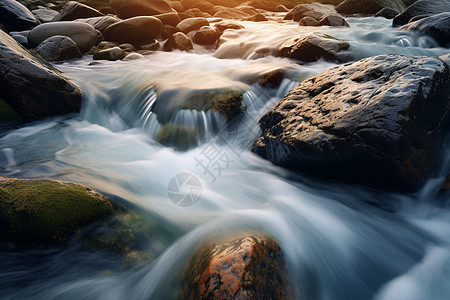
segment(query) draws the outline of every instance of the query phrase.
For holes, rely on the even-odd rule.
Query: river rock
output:
[[[36,16],[39,21],[43,23],[50,22],[58,15],[58,11],[48,8],[40,8],[30,11]]]
[[[337,27],[341,26],[345,27],[349,27],[349,25],[343,17],[339,15],[329,15],[324,17],[319,21],[319,25],[324,26],[337,26]]]
[[[188,51],[193,49],[193,45],[191,39],[185,34],[181,32],[176,32],[178,33],[173,34],[166,42],[163,47],[164,51],[171,51],[176,49],[182,51]]]
[[[82,18],[99,17],[104,16],[104,14],[95,9],[88,6],[84,4],[79,3],[75,1],[68,1],[62,8],[53,20],[53,22],[66,21],[71,21]]]
[[[320,26],[320,22],[315,19],[311,17],[303,17],[299,22],[299,26]]]
[[[349,52],[344,51],[349,49],[349,43],[331,36],[319,33],[312,33],[300,38],[288,41],[279,48],[278,56],[299,60],[305,62],[311,62],[316,61],[322,58],[329,61],[335,61],[342,62],[350,60]]]
[[[216,43],[219,38],[220,38],[221,34],[215,29],[209,26],[203,26],[195,33],[194,37],[194,41],[196,44],[203,45],[208,45]]]
[[[170,13],[155,15],[153,16],[155,17],[159,19],[160,19],[164,26],[165,25],[177,26],[179,22],[180,24],[181,19],[178,14],[179,13],[172,12]]]
[[[122,60],[126,55],[125,51],[118,47],[114,47],[112,48],[98,51],[93,55],[93,59],[96,60],[107,60],[111,61]]]
[[[376,13],[375,16],[376,17],[383,17],[387,19],[392,19],[399,14],[399,11],[396,10],[391,8],[383,8],[383,9]]]
[[[293,299],[292,295],[288,287],[287,272],[280,246],[276,241],[268,237],[247,236],[239,238],[201,245],[194,253],[182,274],[181,279],[182,286],[178,299]]]
[[[123,59],[123,61],[130,61],[142,59],[145,59],[145,56],[141,54],[134,52],[132,53],[131,53],[127,55]]]
[[[245,18],[245,21],[260,22],[264,21],[268,21],[266,17],[263,15],[259,13],[256,14],[249,17]]]
[[[289,10],[286,6],[282,5],[278,5],[274,7],[274,12],[289,12]]]
[[[209,26],[209,23],[206,18],[201,17],[197,17],[195,18],[191,18],[183,20],[177,25],[177,28],[182,32],[187,34],[188,33],[192,31],[196,31],[202,27],[205,26]]]
[[[186,10],[183,5],[180,1],[168,1],[169,4],[172,8],[173,9],[177,12],[180,13],[186,11]]]
[[[121,20],[115,17],[111,16],[101,16],[99,17],[95,17],[75,20],[76,22],[80,22],[88,24],[92,26],[97,30],[103,34],[107,27],[111,25],[121,21]]]
[[[400,0],[345,0],[336,7],[336,10],[340,13],[345,15],[358,14],[374,15],[384,8],[389,8],[398,11],[403,11],[406,7],[404,3]]]
[[[2,229],[0,233],[0,241],[15,242],[28,245],[39,244],[59,244],[67,241],[69,237],[81,227],[111,215],[114,211],[110,202],[104,197],[90,188],[76,183],[46,179],[20,179],[5,177],[0,177],[0,222]]]
[[[81,58],[82,54],[79,49],[77,45],[73,40],[68,37],[64,36],[53,36],[43,41],[35,50],[44,59],[48,61],[60,61],[72,59],[77,58]]]
[[[432,0],[418,0],[407,8],[394,18],[393,22],[393,26],[400,26],[408,23],[413,17],[418,16],[429,16],[437,14],[444,12],[450,12],[450,1]]]
[[[310,17],[314,19],[319,20],[328,15],[339,15],[333,5],[329,5],[318,3],[313,3],[311,4],[297,4],[294,8],[290,10],[284,18],[284,20],[290,20],[299,21],[305,17]]]
[[[12,38],[21,45],[26,48],[29,48],[28,40],[27,37],[23,36],[24,35],[15,34],[10,36],[12,37]]]
[[[52,116],[71,113],[79,111],[81,104],[81,92],[74,84],[65,78],[53,67],[42,60],[38,59],[29,53],[7,34],[1,30],[0,32],[0,68],[0,83],[1,97],[18,113],[25,119],[40,119]]]
[[[120,43],[130,43],[136,45],[140,45],[149,43],[154,41],[155,38],[163,32],[163,25],[161,21],[157,18],[150,16],[143,16],[139,17],[135,17],[118,22],[109,26],[104,32],[104,39],[114,41]]]
[[[450,48],[450,12],[444,12],[439,14],[425,18],[419,20],[405,25],[400,28],[402,30],[406,30],[418,32],[421,34],[430,36],[434,38],[438,42],[440,46]]]
[[[188,10],[195,8],[199,9],[200,11],[205,12],[211,15],[215,14],[214,9],[215,5],[208,1],[204,0],[180,0],[180,1],[185,9]]]
[[[35,47],[48,38],[57,35],[66,36],[72,39],[76,43],[78,47],[83,53],[89,51],[89,49],[97,43],[98,37],[97,32],[94,27],[88,24],[78,22],[70,21],[63,21],[61,22],[57,22],[45,23],[38,26],[32,29],[28,37],[29,44],[33,47]]]
[[[149,16],[174,12],[174,11],[166,1],[160,0],[110,0],[109,2],[111,7],[118,16],[123,19],[139,16]]]
[[[0,21],[3,26],[9,31],[17,31],[28,30],[40,24],[39,20],[22,4],[14,0],[2,0],[0,3]]]
[[[440,155],[439,151],[442,141],[450,126],[450,67],[440,59],[432,57],[410,57],[395,55],[382,55],[364,59],[354,63],[333,68],[303,82],[291,91],[275,106],[261,118],[260,124],[264,134],[254,142],[253,151],[276,164],[299,170],[304,173],[323,178],[336,179],[377,188],[405,192],[412,192],[420,188],[434,169]]]
[[[214,27],[220,31],[220,32],[224,32],[227,29],[239,30],[240,29],[246,29],[242,25],[236,22],[229,20],[224,20],[215,24]]]

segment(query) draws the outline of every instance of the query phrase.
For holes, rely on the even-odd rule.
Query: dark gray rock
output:
[[[161,34],[163,30],[163,26],[162,22],[158,19],[154,17],[150,16],[142,16],[138,17],[135,17],[118,22],[113,24],[106,28],[103,34],[106,40],[114,41],[120,43],[131,43],[135,45],[139,45],[146,44],[153,41],[157,37]]]
[[[376,13],[375,16],[376,17],[383,17],[387,19],[392,19],[399,14],[399,11],[396,10],[391,8],[383,8],[383,9]]]
[[[29,48],[28,40],[25,36],[17,34],[13,35],[11,35],[12,38],[21,45],[26,48]]]
[[[193,45],[191,39],[183,33],[181,32],[177,32],[169,38],[166,42],[163,47],[164,51],[170,51],[175,50],[188,51],[193,49]]]
[[[88,6],[84,4],[79,3],[75,1],[68,1],[63,7],[55,17],[52,22],[65,21],[72,21],[77,19],[84,18],[99,17],[104,16],[104,14],[95,9]]]
[[[299,22],[299,26],[320,26],[320,22],[317,20],[311,17],[303,17]]]
[[[37,58],[30,54],[5,32],[0,31],[0,89],[2,92],[2,97],[23,119],[40,119],[52,116],[71,113],[79,111],[81,104],[81,92],[72,82],[68,80],[58,71],[44,61]]]
[[[97,43],[98,37],[97,32],[94,27],[88,24],[78,22],[70,21],[63,21],[59,22],[44,23],[32,29],[28,37],[28,39],[30,46],[35,47],[37,46],[46,39],[53,36],[60,35],[69,37],[76,43],[78,47],[83,53],[89,51],[91,47]]]
[[[15,31],[28,30],[40,24],[39,20],[22,4],[14,0],[0,0],[0,19],[3,26],[9,31]]]
[[[289,41],[280,47],[278,56],[299,60],[305,62],[311,62],[316,61],[322,58],[329,61],[336,61],[341,62],[348,61],[350,57],[348,52],[345,51],[349,49],[349,43],[331,36],[319,33],[314,33]]]
[[[374,15],[384,8],[388,8],[392,9],[396,11],[403,11],[407,6],[400,0],[346,0],[340,4],[335,8],[338,12],[345,15],[358,14]]]
[[[338,13],[333,5],[327,5],[319,3],[313,3],[311,4],[299,4],[289,11],[284,18],[284,20],[290,20],[299,21],[305,17],[310,17],[314,19],[319,20],[328,15],[337,15]]]
[[[450,48],[450,12],[444,12],[439,14],[425,18],[419,20],[405,25],[400,28],[402,30],[406,30],[418,32],[421,34],[430,36],[434,38],[438,42],[440,46]]]
[[[76,22],[80,22],[88,24],[92,26],[97,30],[103,34],[107,27],[120,21],[122,21],[121,20],[115,17],[109,16],[99,16],[101,17],[84,18],[75,20]]]
[[[382,55],[369,58],[353,63],[333,68],[303,82],[291,91],[275,106],[261,118],[260,124],[264,134],[254,142],[253,151],[276,164],[299,170],[305,173],[324,178],[336,179],[383,189],[409,192],[418,190],[433,171],[440,155],[441,143],[450,126],[450,67],[440,59],[431,57],[408,57],[396,55]]]
[[[118,47],[114,47],[112,48],[98,51],[93,55],[93,59],[96,60],[107,60],[111,61],[122,60],[126,55],[125,51]]]
[[[58,15],[58,11],[48,8],[40,8],[30,11],[36,16],[39,21],[43,23],[50,22]]]
[[[397,27],[408,23],[413,17],[418,16],[429,16],[440,13],[445,12],[450,12],[450,1],[446,0],[442,1],[443,0],[418,0],[395,17],[393,21],[393,26]]]
[[[77,45],[73,40],[68,37],[64,36],[52,36],[41,43],[35,50],[41,57],[47,61],[60,61],[72,59],[77,58],[81,58],[82,54],[79,49]]]

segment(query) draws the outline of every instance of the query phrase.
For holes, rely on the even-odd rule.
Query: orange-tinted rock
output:
[[[136,45],[141,45],[153,42],[155,38],[163,32],[163,25],[161,21],[157,18],[150,16],[143,16],[139,17],[136,17],[124,20],[125,21],[118,22],[107,27],[103,34],[106,40],[112,41],[120,43],[130,43]]]
[[[111,7],[117,15],[121,18],[129,18],[137,16],[148,16],[167,13],[175,11],[171,7],[166,1],[160,0],[110,0],[109,2]]]
[[[216,43],[219,38],[221,34],[215,29],[209,26],[202,26],[196,33],[194,37],[194,41],[196,44],[203,45],[208,45]]]
[[[286,270],[280,247],[276,241],[267,237],[260,237],[248,236],[231,240],[204,245],[195,252],[182,275],[182,288],[179,299],[289,299],[293,297],[288,289]]]
[[[192,18],[186,19],[180,22],[177,26],[177,27],[181,32],[186,33],[193,31],[197,31],[199,29],[204,26],[209,26],[209,22],[205,18],[199,17],[195,17],[197,18]]]

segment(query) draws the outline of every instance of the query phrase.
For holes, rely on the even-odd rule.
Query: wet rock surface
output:
[[[400,26],[406,24],[411,21],[412,18],[420,16],[429,16],[437,14],[444,12],[450,12],[450,1],[432,0],[418,0],[404,10],[398,15],[393,19],[393,26]]]
[[[73,40],[68,37],[62,36],[53,36],[43,41],[35,50],[41,57],[47,61],[60,61],[72,59],[77,58],[81,58],[82,54],[79,49],[77,45]]]
[[[401,191],[416,191],[433,171],[440,154],[438,150],[449,127],[450,120],[449,111],[450,79],[449,66],[440,59],[431,57],[409,57],[393,55],[381,55],[331,69],[303,82],[291,91],[275,106],[261,118],[260,123],[264,134],[254,142],[253,151],[275,164],[299,170],[317,177],[335,179],[383,189]]]
[[[39,20],[22,4],[14,0],[2,0],[0,3],[0,21],[3,26],[9,31],[18,31],[31,29],[36,26],[40,24]]]
[[[418,32],[421,34],[430,36],[434,38],[438,42],[440,46],[450,48],[450,12],[445,12],[439,14],[421,19],[417,21],[412,22],[405,25],[400,28],[402,30],[406,30]]]

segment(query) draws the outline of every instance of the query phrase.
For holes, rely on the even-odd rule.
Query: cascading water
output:
[[[295,23],[244,23],[246,30],[225,32],[223,44],[213,53],[197,48],[193,53],[156,53],[136,62],[106,62],[91,64],[88,58],[57,64],[58,68],[82,88],[86,100],[80,115],[41,121],[18,128],[3,129],[0,136],[0,171],[2,175],[29,178],[48,177],[84,183],[136,207],[159,222],[147,246],[156,249],[157,260],[142,269],[127,271],[119,268],[120,260],[99,253],[87,252],[75,244],[63,249],[33,249],[24,253],[0,252],[0,292],[3,299],[175,299],[180,274],[194,248],[206,238],[256,231],[269,233],[279,242],[286,258],[290,282],[297,298],[308,296],[314,299],[446,299],[450,293],[450,215],[448,200],[440,199],[437,192],[444,176],[450,172],[449,155],[444,158],[440,172],[416,195],[400,195],[371,190],[355,186],[320,181],[304,177],[275,166],[250,152],[251,145],[259,133],[258,119],[300,81],[335,65],[321,61],[304,65],[269,55],[286,40],[310,30]],[[350,28],[317,28],[313,29],[349,41],[355,59],[383,53],[437,56],[448,53],[448,49],[438,48],[431,39],[391,29],[387,20],[380,18],[349,18]],[[245,112],[228,123],[221,114],[211,110],[204,112],[178,108],[192,91],[229,89],[242,91]],[[201,185],[201,194],[194,206],[177,207],[168,197],[168,184],[176,175],[187,172],[197,177]],[[192,127],[201,132],[195,146],[186,151],[176,151],[157,142],[154,138],[165,124]],[[281,70],[287,75],[276,90],[258,85],[259,76],[275,70]],[[217,159],[212,163],[206,154],[212,151]]]

